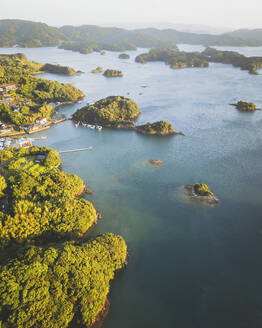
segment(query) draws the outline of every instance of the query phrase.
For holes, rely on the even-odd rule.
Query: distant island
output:
[[[20,149],[9,149],[0,151],[1,166],[0,187],[1,216],[0,221],[0,307],[2,311],[0,318],[0,327],[43,327],[66,328],[78,325],[85,327],[91,327],[105,317],[108,312],[109,304],[107,298],[110,288],[110,282],[114,277],[115,272],[121,269],[126,265],[127,255],[127,247],[122,237],[108,232],[90,240],[82,238],[85,234],[97,221],[98,216],[92,203],[80,196],[84,190],[84,183],[77,175],[65,173],[59,169],[60,163],[59,154],[54,150],[44,147],[32,147]]]
[[[128,59],[131,57],[127,54],[123,53],[121,54],[119,54],[118,58],[123,59]]]
[[[93,104],[94,105],[87,106],[77,110],[73,115],[72,118],[75,122],[81,122],[91,124],[95,124],[107,127],[122,128],[130,128],[134,129],[135,127],[134,119],[137,118],[140,113],[139,109],[135,102],[130,99],[126,98],[122,96],[110,96],[100,100]]]
[[[257,108],[255,104],[251,102],[238,101],[236,104],[232,104],[232,106],[235,106],[239,111],[244,112],[253,112],[257,110],[260,110],[260,108]]]
[[[184,133],[175,131],[173,127],[169,122],[165,121],[157,121],[159,122],[149,123],[148,123],[144,125],[136,126],[136,131],[143,134],[154,135],[164,136],[173,135],[178,135],[176,134],[184,135],[182,134]]]
[[[230,64],[234,66],[235,67],[239,67],[240,69],[249,71],[250,74],[254,74],[256,75],[258,74],[257,70],[262,68],[262,57],[247,57],[243,55],[233,51],[222,51],[211,48],[207,48],[202,54],[207,57],[208,61],[211,62],[217,62],[225,64]]]
[[[27,60],[25,54],[14,54],[10,55],[0,55],[0,136],[18,135],[30,132],[37,132],[50,127],[53,122],[58,122],[65,119],[55,111],[56,107],[60,106],[61,104],[75,102],[84,97],[83,92],[69,84],[64,84],[54,81],[38,78],[34,76],[44,68],[46,69],[51,67],[50,72],[61,68],[55,65],[48,66]]]
[[[98,66],[99,67],[97,67],[90,72],[94,73],[99,73],[103,72],[103,68]]]
[[[135,60],[136,62],[144,64],[151,61],[162,61],[174,69],[190,67],[208,67],[209,65],[207,59],[203,54],[196,52],[188,53],[170,49],[152,49],[146,54],[142,54],[136,57]]]
[[[102,74],[106,77],[123,77],[123,75],[122,71],[110,69],[108,69]]]
[[[207,184],[199,183],[195,183],[191,185],[187,185],[184,187],[187,192],[189,198],[193,200],[197,200],[204,203],[208,205],[215,205],[219,203],[219,200],[210,189],[208,185]]]
[[[230,51],[222,51],[211,48],[206,48],[202,53],[196,52],[182,52],[175,49],[152,49],[147,53],[142,54],[137,56],[135,59],[136,62],[144,64],[148,62],[160,61],[164,62],[172,68],[175,69],[179,68],[196,67],[208,67],[210,62],[221,63],[226,64],[230,64],[243,70],[247,70],[251,74],[257,75],[258,74],[257,70],[262,68],[262,57],[247,57],[236,52]]]
[[[48,72],[49,73],[65,75],[71,76],[76,74],[77,73],[73,68],[66,66],[57,65],[49,64],[44,64],[40,69],[40,71]]]

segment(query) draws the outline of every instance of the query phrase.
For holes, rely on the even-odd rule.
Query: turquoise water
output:
[[[130,52],[131,60],[120,60],[117,53],[83,55],[54,48],[36,49],[1,49],[0,53],[25,52],[30,60],[68,65],[86,72],[80,76],[64,77],[48,74],[42,76],[73,84],[83,90],[88,97],[83,101],[96,100],[109,95],[122,95],[132,98],[139,106],[142,113],[138,119],[139,123],[164,119],[170,121],[176,130],[183,131],[186,135],[162,138],[139,135],[132,131],[115,131],[108,129],[99,132],[80,127],[76,129],[70,120],[39,134],[47,136],[47,140],[37,141],[38,145],[45,145],[61,150],[93,146],[93,152],[68,153],[62,155],[62,168],[67,172],[74,172],[87,181],[94,194],[88,197],[105,216],[89,234],[93,236],[103,232],[112,232],[123,235],[129,247],[129,265],[112,284],[110,297],[111,307],[110,314],[102,326],[106,328],[161,327],[196,328],[254,328],[262,326],[262,288],[261,284],[262,268],[262,217],[261,213],[262,183],[262,112],[240,113],[228,104],[241,99],[254,102],[262,108],[262,75],[254,76],[229,65],[213,64],[208,68],[173,70],[161,63],[136,64],[133,58],[144,50]],[[208,207],[185,200],[182,186],[197,181],[208,183],[222,202],[216,207]],[[106,79],[102,75],[89,73],[96,65],[105,68],[121,69],[124,73],[124,78]],[[262,55],[262,47],[256,48],[233,48],[247,55]],[[69,117],[81,104],[63,107],[60,111]],[[149,166],[146,160],[154,158],[163,160],[163,165],[158,168]],[[182,45],[185,50],[201,50],[203,47]]]

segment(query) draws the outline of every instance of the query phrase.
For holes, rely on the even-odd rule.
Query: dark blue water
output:
[[[136,64],[133,58],[143,51],[131,52],[130,60],[120,60],[117,53],[83,55],[52,48],[35,49],[1,49],[2,53],[24,51],[31,60],[68,65],[86,72],[80,76],[66,77],[45,74],[44,77],[74,84],[85,92],[88,100],[96,100],[109,95],[122,95],[132,98],[139,106],[142,113],[138,120],[139,123],[164,119],[170,121],[176,130],[183,131],[186,137],[179,136],[162,138],[139,135],[132,131],[115,131],[105,128],[101,133],[81,127],[76,129],[70,120],[38,135],[45,135],[49,139],[37,143],[61,150],[93,146],[93,152],[62,154],[62,166],[65,171],[76,173],[86,181],[95,194],[88,197],[104,215],[103,219],[88,235],[96,235],[103,232],[112,232],[123,235],[129,247],[129,265],[112,284],[110,298],[112,311],[102,326],[106,328],[161,327],[194,328],[256,328],[262,326],[262,202],[262,112],[241,113],[228,104],[241,100],[252,101],[262,108],[262,75],[254,76],[229,65],[211,64],[209,68],[194,68],[174,70],[162,63]],[[217,207],[209,207],[188,201],[184,196],[183,185],[197,181],[207,183],[222,202]],[[102,75],[89,73],[96,66],[123,70],[124,78],[106,79]],[[233,48],[247,55],[262,55],[262,48]],[[163,159],[163,165],[157,168],[148,165],[147,159]],[[65,107],[60,111],[70,116],[81,104]],[[184,50],[200,50],[203,48],[183,45]]]

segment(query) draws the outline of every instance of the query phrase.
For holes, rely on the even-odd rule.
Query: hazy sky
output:
[[[0,19],[17,18],[44,22],[54,26],[59,26],[67,24],[77,25],[86,24],[110,24],[115,25],[125,23],[142,23],[161,22],[176,23],[195,24],[239,28],[253,28],[262,27],[262,0],[154,0],[48,0],[1,0]]]

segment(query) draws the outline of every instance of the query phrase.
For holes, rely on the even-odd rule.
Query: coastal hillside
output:
[[[78,27],[67,25],[60,28],[52,27],[43,23],[21,20],[5,19],[7,20],[0,20],[0,47],[10,47],[16,45],[28,47],[57,46],[63,44],[63,48],[70,50],[75,50],[76,48],[85,49],[89,47],[90,51],[99,50],[106,50],[117,51],[134,50],[138,47],[148,48],[157,47],[175,47],[176,43],[201,44],[205,46],[262,46],[262,29],[250,30],[239,30],[218,35],[193,33],[183,32],[172,29],[164,29],[148,28],[132,30],[112,27],[101,27],[93,25],[83,25]]]
[[[49,26],[47,24],[29,21],[19,20],[5,19],[7,20],[0,20],[0,47],[11,47],[17,44],[23,47],[28,47],[55,46],[61,42],[61,40],[66,40],[66,36],[57,28]]]

